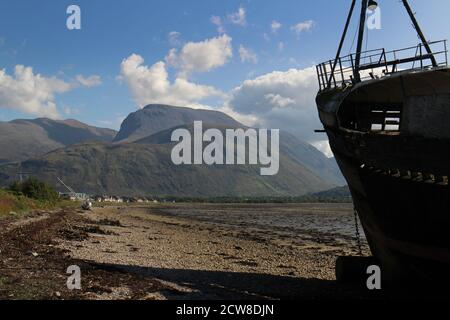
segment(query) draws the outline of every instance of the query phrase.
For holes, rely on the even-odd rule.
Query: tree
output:
[[[11,185],[9,189],[14,192],[22,194],[30,198],[43,201],[56,202],[59,198],[59,196],[55,189],[49,185],[34,178],[29,178],[23,182],[15,182]]]

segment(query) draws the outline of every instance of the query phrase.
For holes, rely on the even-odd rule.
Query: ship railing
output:
[[[383,48],[366,51],[360,53],[360,64],[357,69],[356,62],[357,53],[350,54],[346,56],[340,57],[336,60],[330,60],[322,63],[316,66],[317,73],[320,91],[338,87],[345,87],[354,84],[359,81],[365,81],[373,79],[377,79],[394,74],[401,71],[429,69],[435,67],[444,67],[448,65],[448,53],[446,40],[442,40],[427,43],[433,53],[428,53],[424,45],[421,43],[416,46],[391,51],[387,51]]]

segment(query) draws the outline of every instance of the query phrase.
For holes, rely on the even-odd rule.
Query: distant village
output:
[[[59,192],[59,198],[74,201],[93,201],[99,203],[152,203],[167,202],[171,202],[175,203],[175,199],[166,199],[162,200],[151,197],[130,197],[122,196],[100,195],[90,195],[85,193],[81,193],[75,192],[73,188],[66,184],[61,178],[57,177],[58,181],[67,189],[67,192]]]
[[[118,196],[100,195],[96,195],[92,196],[84,193],[78,193],[73,192],[69,193],[60,193],[60,198],[73,201],[80,201],[91,200],[95,202],[102,203],[159,203],[161,200],[150,197],[132,197]],[[161,202],[176,202],[173,200],[170,201],[166,199]]]

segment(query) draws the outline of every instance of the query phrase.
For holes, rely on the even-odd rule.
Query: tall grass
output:
[[[74,207],[79,205],[78,203],[62,200],[64,201],[52,201],[33,199],[13,192],[5,189],[0,189],[0,218],[4,217],[13,213],[20,215],[37,210],[50,210],[58,208]]]

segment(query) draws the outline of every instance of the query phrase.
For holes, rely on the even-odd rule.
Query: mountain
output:
[[[280,153],[289,156],[292,160],[296,161],[299,165],[303,166],[325,181],[336,186],[341,186],[347,184],[340,171],[335,160],[327,158],[324,154],[309,144],[296,138],[295,136],[285,131],[280,131]],[[165,130],[136,141],[136,143],[161,144],[170,144],[173,130],[183,128],[193,132],[193,124],[189,125],[182,125]],[[237,126],[230,126],[203,124],[203,131],[212,128],[220,129],[225,137],[225,129],[243,128],[247,128],[243,125]]]
[[[229,116],[221,112],[215,111],[194,109],[181,107],[177,107],[165,105],[152,104],[131,114],[124,120],[118,133],[114,140],[116,142],[132,142],[146,137],[158,132],[185,124],[189,124],[195,121],[203,121],[204,123],[217,124],[234,127],[243,126],[241,124]]]
[[[280,132],[280,151],[289,155],[300,163],[304,165],[317,174],[326,181],[330,182],[337,186],[342,186],[347,184],[334,158],[328,158],[320,151],[311,145],[301,140],[287,132]]]
[[[57,186],[59,191],[64,191],[64,187],[57,182],[57,177],[61,178],[69,185],[79,192],[94,194],[100,193],[132,196],[143,195],[204,196],[300,196],[329,189],[345,183],[335,163],[313,147],[286,132],[280,132],[280,170],[276,176],[260,176],[260,165],[217,165],[213,166],[201,165],[187,165],[177,166],[172,163],[171,152],[175,143],[171,141],[171,133],[177,128],[184,128],[193,131],[193,121],[202,120],[204,129],[215,128],[222,130],[246,127],[225,114],[219,112],[158,105],[151,105],[128,116],[122,125],[116,139],[111,142],[114,131],[94,128],[72,120],[56,121],[45,119],[12,121],[9,126],[20,126],[28,130],[16,143],[22,151],[25,144],[31,146],[30,140],[41,147],[29,153],[41,153],[19,163],[4,164],[0,166],[0,184],[6,185],[17,179],[17,172],[20,170]]]
[[[245,126],[222,112],[169,106],[167,105],[150,105],[129,115],[124,121],[119,132],[116,137],[115,141],[123,142],[140,141],[146,141],[150,143],[169,143],[171,134],[174,128],[190,125],[195,121],[203,121],[204,125],[211,127],[222,128],[247,128]],[[287,154],[301,165],[304,166],[324,180],[336,186],[346,185],[346,183],[334,159],[329,159],[321,152],[314,147],[285,131],[281,131],[280,136],[280,151]]]
[[[309,194],[301,198],[302,202],[326,202],[347,203],[351,203],[352,199],[349,187],[347,186],[338,187],[328,190],[322,191],[317,193]]]
[[[45,118],[30,120],[15,120],[8,122],[0,122],[0,163],[20,161],[39,156],[56,149],[78,143],[88,141],[112,141],[116,134],[115,130],[99,128],[87,125],[76,120],[53,120]]]
[[[260,165],[216,165],[212,166],[200,165],[185,165],[177,166],[172,163],[171,156],[172,144],[149,144],[142,141],[138,143],[129,143],[117,144],[93,142],[75,145],[53,151],[39,158],[22,162],[21,169],[27,172],[32,172],[34,176],[57,186],[59,190],[64,191],[63,186],[57,184],[57,176],[61,178],[76,191],[97,194],[110,194],[134,196],[154,195],[193,196],[278,196],[301,195],[328,189],[333,186],[319,177],[287,155],[280,155],[280,169],[278,174],[274,176],[260,176]],[[16,179],[17,166],[12,164],[0,166],[0,179],[6,184]]]

